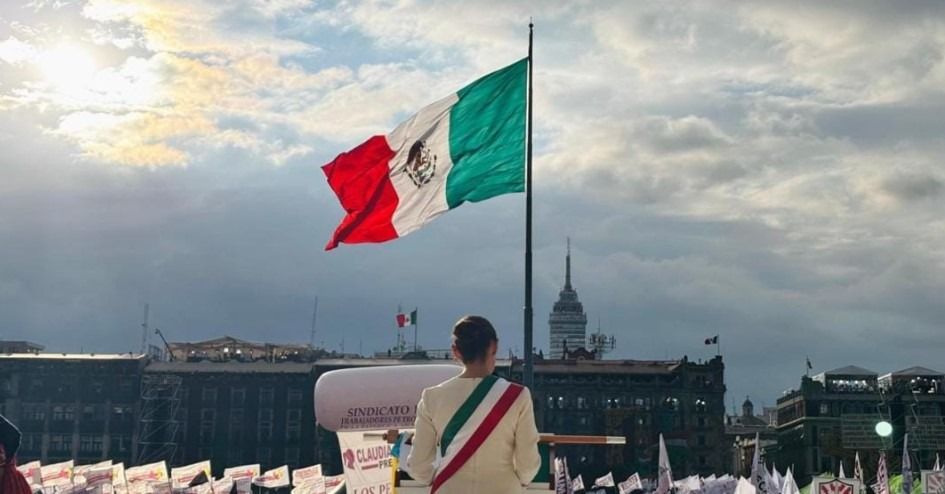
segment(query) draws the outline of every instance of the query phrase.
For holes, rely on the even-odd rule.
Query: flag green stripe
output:
[[[465,202],[478,202],[501,194],[524,191],[525,142],[526,122],[526,98],[528,58],[487,75],[458,91],[459,101],[451,108],[449,141],[452,167],[447,178],[446,191],[447,204],[451,210]]]
[[[444,430],[440,445],[441,449],[441,455],[445,456],[447,448],[451,443],[455,436],[465,424],[476,409],[486,396],[498,379],[495,375],[488,375],[479,383],[470,395],[453,416],[447,424]]]

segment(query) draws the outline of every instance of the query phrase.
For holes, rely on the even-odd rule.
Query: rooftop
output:
[[[0,354],[0,359],[15,360],[15,359],[24,360],[142,360],[146,356],[142,354],[137,354],[129,352],[119,354],[105,353],[14,353]]]

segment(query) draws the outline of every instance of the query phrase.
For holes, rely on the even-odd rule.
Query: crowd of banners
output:
[[[629,494],[635,491],[681,494],[801,494],[800,490],[790,467],[783,476],[773,464],[770,469],[761,460],[761,455],[757,448],[753,458],[749,478],[728,475],[703,477],[696,475],[673,481],[671,467],[665,443],[661,434],[659,444],[659,472],[656,481],[642,479],[637,472],[625,480],[616,484],[612,473],[596,479],[592,486],[586,488],[581,475],[571,478],[566,458],[554,458],[555,494],[574,494],[580,492],[591,492],[616,487],[619,494]],[[822,476],[814,477],[811,484],[804,490],[810,494],[864,494],[863,471],[858,452],[856,453],[853,478],[847,478],[842,465],[837,476]],[[938,456],[932,470],[921,470],[922,494],[945,494],[945,470]],[[891,494],[885,452],[880,452],[876,483],[871,486],[874,494]],[[912,466],[908,450],[908,436],[904,440],[902,471],[902,494],[912,494]],[[757,435],[754,444],[759,444]]]
[[[170,469],[170,475],[165,461],[128,468],[122,463],[113,464],[110,459],[96,464],[76,466],[73,461],[42,465],[37,461],[26,463],[17,467],[30,484],[33,493],[54,494],[253,494],[253,485],[265,489],[276,489],[292,487],[292,494],[337,494],[345,489],[345,475],[324,476],[320,464],[290,471],[286,465],[262,473],[259,464],[248,465],[226,468],[221,478],[213,478],[210,460]]]

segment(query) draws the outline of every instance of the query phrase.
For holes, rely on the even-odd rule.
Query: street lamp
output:
[[[877,435],[883,438],[889,437],[893,433],[893,428],[891,424],[887,421],[884,420],[877,423],[875,427],[875,431]]]

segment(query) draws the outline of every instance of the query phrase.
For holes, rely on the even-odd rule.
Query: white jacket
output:
[[[472,457],[438,490],[438,494],[519,494],[538,472],[541,462],[537,446],[539,437],[535,422],[532,401],[529,389],[525,388],[502,420]],[[430,485],[434,476],[434,463],[442,434],[448,422],[482,379],[456,377],[423,391],[417,410],[416,431],[406,467],[414,480]]]

